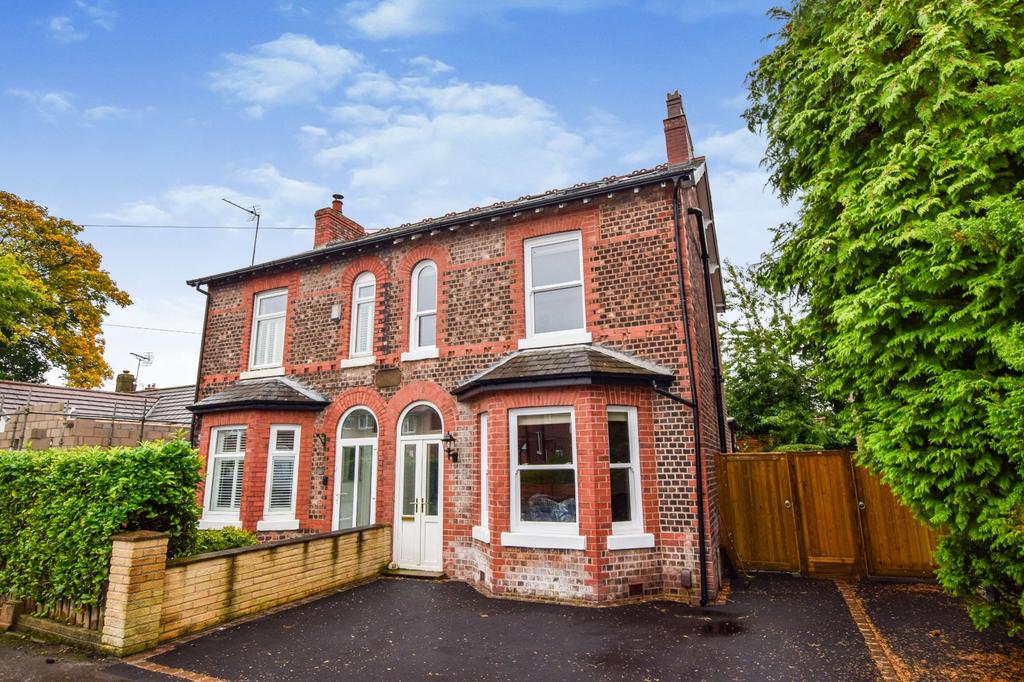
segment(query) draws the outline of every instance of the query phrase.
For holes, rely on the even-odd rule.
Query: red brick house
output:
[[[713,462],[726,441],[714,318],[724,305],[705,159],[695,157],[680,96],[672,93],[664,123],[668,164],[370,233],[342,212],[342,196],[315,214],[314,249],[292,256],[188,282],[208,295],[201,360],[196,435],[208,468],[202,499],[205,527],[241,526],[267,537],[382,523],[393,525],[393,562],[402,568],[444,572],[490,593],[607,603],[648,595],[698,600],[713,597],[719,585],[717,504]]]

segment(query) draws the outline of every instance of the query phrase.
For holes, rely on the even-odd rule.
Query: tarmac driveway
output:
[[[586,608],[485,598],[464,583],[385,579],[194,639],[148,659],[149,671],[119,663],[104,672],[127,679],[168,679],[153,669],[235,680],[307,680],[320,679],[387,680],[603,680],[753,679],[760,680],[876,680],[880,676],[845,601],[832,582],[761,574],[747,587],[735,585],[728,604],[701,610],[673,603],[652,603],[610,608]],[[900,631],[899,613],[912,609],[914,618],[928,622],[936,615],[924,604],[936,602],[934,591],[912,592],[900,603],[886,597],[886,589],[907,592],[904,585],[861,585],[857,589],[867,611],[889,616],[884,627]],[[934,651],[914,648],[922,635],[932,648],[937,638],[927,632],[914,634],[902,628],[906,640],[889,644],[893,654],[917,656],[912,664],[897,664],[902,679],[928,679],[932,674],[926,659]],[[977,634],[970,646],[1004,663],[1024,655],[1020,644]],[[951,601],[941,604],[945,643],[963,641],[958,632],[969,627],[960,609]],[[972,677],[969,659],[943,661],[940,671]],[[1001,667],[986,668],[986,674],[999,679]]]

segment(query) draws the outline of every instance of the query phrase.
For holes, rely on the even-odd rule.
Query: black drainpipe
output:
[[[699,402],[694,367],[694,354],[686,303],[686,295],[682,241],[680,237],[680,221],[679,178],[673,184],[673,218],[680,302],[687,354],[688,373],[693,399],[688,400],[664,390],[652,383],[655,392],[674,401],[690,407],[692,411],[695,437],[694,442],[697,503],[698,540],[700,567],[700,606],[706,606],[708,600],[706,527],[704,508],[703,460]]]
[[[719,436],[719,445],[720,451],[724,451],[726,447],[726,429],[723,405],[721,368],[720,367],[717,325],[714,315],[712,285],[709,254],[707,246],[703,211],[697,207],[688,207],[687,213],[697,217],[704,277],[710,341],[712,349],[712,362]]]
[[[198,402],[199,398],[200,386],[203,358],[205,347],[205,338],[210,307],[209,290],[205,291],[200,288],[201,284],[196,284],[194,287],[196,291],[204,295],[206,298],[201,339],[196,377],[194,398],[193,402]],[[189,435],[189,442],[193,447],[196,446],[195,436],[197,421],[200,418],[194,412],[191,419]]]

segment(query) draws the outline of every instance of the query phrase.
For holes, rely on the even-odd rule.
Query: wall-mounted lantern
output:
[[[454,446],[456,439],[450,432],[441,439],[441,443],[443,444],[447,458],[452,462],[458,462],[458,453]]]

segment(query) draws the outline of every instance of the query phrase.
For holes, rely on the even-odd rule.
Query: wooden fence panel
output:
[[[734,455],[721,459],[723,484],[727,489],[722,496],[721,504],[734,555],[739,557],[744,570],[800,571],[800,558],[787,460],[784,454],[775,454]]]
[[[861,503],[860,517],[863,524],[868,574],[882,576],[911,577],[930,577],[935,569],[933,555],[938,539],[937,533],[918,521],[906,507],[902,505],[882,481],[865,469],[857,467],[858,498]]]
[[[849,455],[844,452],[823,452],[789,453],[789,462],[792,469],[803,559],[803,568],[806,573],[820,575],[852,575],[860,572],[859,532],[853,480]]]

